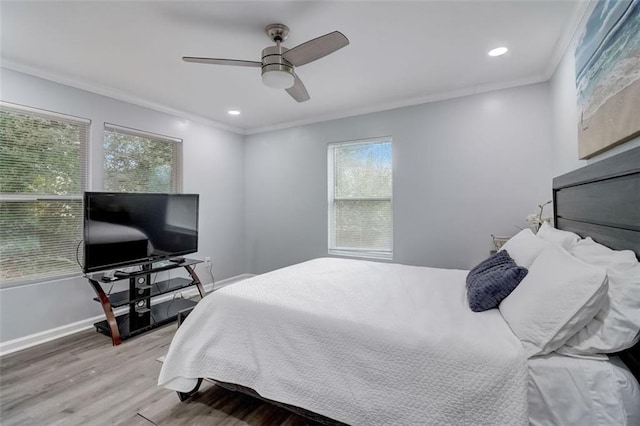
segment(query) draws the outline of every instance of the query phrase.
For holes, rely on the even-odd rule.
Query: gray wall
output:
[[[525,226],[524,216],[535,211],[536,205],[551,198],[551,127],[549,85],[544,83],[320,123],[245,137],[246,248],[248,272],[259,273],[327,254],[327,143],[389,135],[393,137],[394,175],[394,262],[449,268],[469,268],[489,254],[490,234],[513,235],[519,230],[514,225]]]
[[[183,139],[184,177],[184,192],[200,194],[200,228],[199,251],[194,257],[211,256],[216,280],[245,273],[244,236],[244,221],[241,213],[244,209],[243,136],[85,91],[1,68],[1,98],[5,101],[91,119],[91,127],[90,190],[100,190],[102,179],[102,157],[103,123],[107,122]],[[0,289],[0,341],[6,341],[100,315],[102,311],[99,304],[91,300],[94,294],[86,280],[77,277]],[[205,283],[210,283],[211,279],[201,266],[200,278]]]

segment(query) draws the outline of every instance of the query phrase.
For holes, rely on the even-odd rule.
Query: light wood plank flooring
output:
[[[282,425],[293,426],[318,424],[283,409],[243,394],[229,391],[211,383],[204,382],[199,393],[187,402],[181,403],[174,392],[156,386],[161,364],[155,360],[166,353],[176,327],[174,323],[129,340],[116,347],[112,346],[109,338],[92,330],[75,334],[0,358],[0,425],[122,425],[139,426],[162,425]]]

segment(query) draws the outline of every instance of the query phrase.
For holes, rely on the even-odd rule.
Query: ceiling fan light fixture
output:
[[[262,74],[262,80],[265,85],[272,88],[279,89],[286,89],[291,88],[294,84],[295,79],[292,73],[286,71],[284,70],[275,69],[271,70],[264,70]]]

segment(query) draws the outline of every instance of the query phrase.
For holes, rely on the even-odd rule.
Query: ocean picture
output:
[[[580,159],[589,158],[640,134],[640,0],[598,0],[579,39],[575,54],[577,99],[579,116],[578,123],[579,155]]]

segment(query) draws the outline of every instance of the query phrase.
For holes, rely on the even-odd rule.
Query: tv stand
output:
[[[94,300],[101,303],[106,319],[94,324],[97,331],[111,337],[113,345],[119,345],[125,339],[150,330],[176,320],[178,312],[195,307],[197,302],[189,299],[177,298],[159,303],[153,303],[153,298],[165,294],[193,286],[197,288],[202,299],[206,294],[203,287],[193,267],[203,261],[192,259],[186,259],[179,263],[171,262],[145,263],[140,265],[142,270],[123,274],[119,274],[108,280],[109,283],[129,279],[129,290],[106,294],[102,286],[104,282],[104,273],[89,274],[85,275],[97,295]],[[151,274],[172,270],[183,267],[188,273],[190,278],[178,277],[155,283],[151,281]],[[112,308],[128,306],[128,312],[115,316]]]

